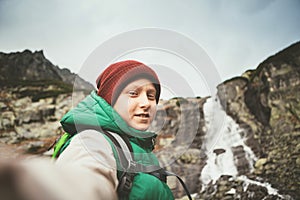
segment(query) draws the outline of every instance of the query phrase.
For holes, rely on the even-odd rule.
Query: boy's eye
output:
[[[137,96],[138,95],[137,91],[131,90],[133,91],[130,91],[128,92],[130,96]]]
[[[156,98],[155,94],[149,93],[148,96],[149,99],[152,100],[156,99]]]

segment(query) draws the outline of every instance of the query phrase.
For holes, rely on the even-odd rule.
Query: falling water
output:
[[[247,146],[244,142],[244,138],[241,137],[241,131],[243,131],[235,121],[230,117],[226,114],[217,98],[210,98],[204,105],[204,109],[206,125],[206,136],[204,144],[204,149],[206,153],[207,157],[207,162],[201,173],[201,177],[200,178],[204,186],[212,182],[214,183],[221,175],[229,175],[237,178],[237,180],[243,180],[245,183],[244,187],[248,188],[247,187],[250,183],[265,187],[268,191],[269,194],[273,194],[277,195],[282,198],[277,189],[272,188],[269,183],[250,180],[247,176],[243,175],[238,175],[238,171],[234,160],[234,156],[232,150],[233,147],[242,146],[245,152],[245,156],[248,162],[250,169],[250,171],[253,170],[253,164],[257,159],[250,147]]]
[[[234,159],[232,147],[242,146],[245,152],[245,156],[249,164],[250,171],[252,169],[253,163],[256,159],[255,155],[249,147],[245,144],[243,139],[240,133],[242,131],[238,124],[230,117],[226,115],[225,111],[222,108],[217,98],[211,98],[204,104],[204,109],[206,125],[207,132],[204,144],[204,149],[207,155],[207,161],[206,165],[203,169],[201,175],[201,180],[203,184],[207,184],[212,181],[215,182],[221,175],[225,175],[238,176],[238,171]]]

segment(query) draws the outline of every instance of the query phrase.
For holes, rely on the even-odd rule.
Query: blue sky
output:
[[[191,39],[203,49],[214,64],[222,81],[240,75],[248,69],[253,69],[266,58],[295,42],[300,40],[300,0],[251,0],[246,1],[222,0],[208,1],[192,0],[137,1],[130,0],[116,1],[88,0],[90,1],[68,0],[61,1],[57,0],[46,1],[40,0],[0,0],[0,52],[7,52],[24,51],[24,49],[37,50],[43,50],[46,57],[53,63],[62,68],[68,68],[73,72],[79,72],[89,55],[100,45],[114,36],[129,31],[150,27],[175,31]],[[196,91],[196,95],[205,95],[206,92]],[[87,76],[86,79],[95,79]]]

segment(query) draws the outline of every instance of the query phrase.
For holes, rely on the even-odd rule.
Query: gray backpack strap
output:
[[[116,152],[120,162],[119,162],[121,167],[122,168],[117,170],[122,172],[121,176],[117,179],[119,179],[119,183],[117,188],[117,192],[119,197],[128,197],[131,190],[135,174],[136,173],[129,173],[128,170],[132,164],[130,163],[133,163],[133,158],[129,149],[130,145],[130,144],[127,145],[122,137],[115,133],[106,131],[107,130],[102,130],[101,132],[107,136],[112,142],[113,143],[116,150]]]
[[[130,162],[131,161],[132,163],[133,159],[131,152],[128,147],[128,146],[125,142],[123,138],[119,135],[115,133],[108,131],[106,131],[110,134],[117,140],[120,145],[121,149],[123,152],[127,160],[128,161]],[[119,148],[118,146],[117,148]]]
[[[160,166],[152,165],[143,165],[135,162],[131,151],[129,150],[128,145],[121,136],[115,133],[108,131],[109,135],[110,134],[117,140],[121,147],[121,149],[123,152],[129,164],[128,169],[127,167],[127,172],[134,173],[141,172],[146,173],[150,173],[161,169],[161,167]]]

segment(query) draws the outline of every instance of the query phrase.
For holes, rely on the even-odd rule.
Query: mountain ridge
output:
[[[31,52],[33,51],[27,49],[25,51],[19,52],[6,53],[0,52],[0,82],[25,81],[35,81],[50,80],[61,81],[66,84],[73,85],[75,80],[79,83],[76,85],[77,89],[86,90],[90,90],[94,89],[94,86],[77,75],[73,73],[67,68],[61,68],[58,66],[51,63],[44,55],[43,50]]]

